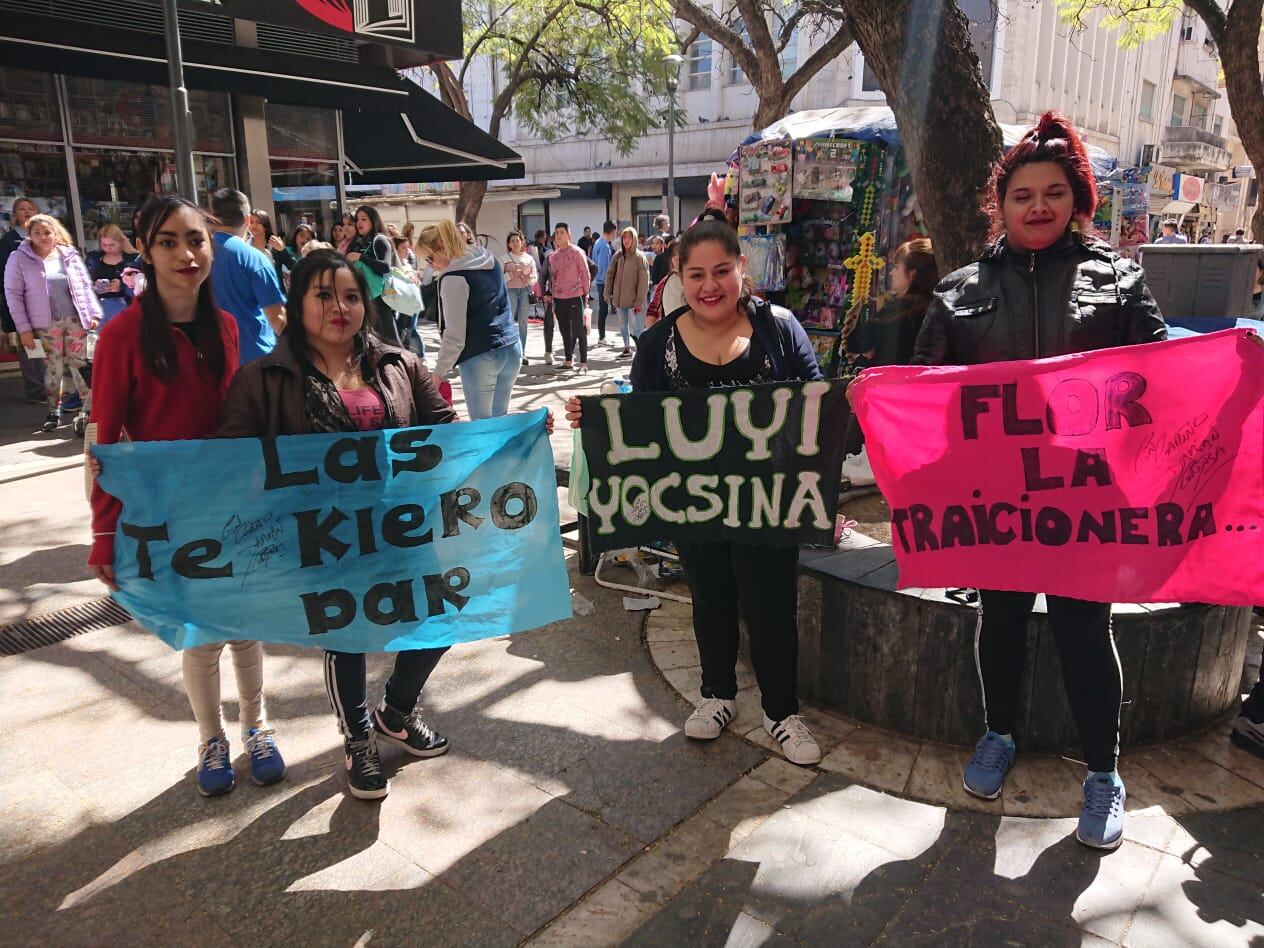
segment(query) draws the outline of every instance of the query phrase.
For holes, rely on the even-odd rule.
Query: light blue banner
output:
[[[123,443],[93,448],[102,463],[101,487],[124,503],[116,535],[117,599],[140,623],[177,649],[228,639],[251,639],[357,652],[392,651],[448,645],[528,630],[571,616],[569,585],[561,545],[554,465],[542,411],[474,422],[387,431],[258,439]]]

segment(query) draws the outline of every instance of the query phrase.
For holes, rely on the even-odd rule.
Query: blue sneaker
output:
[[[1005,776],[1012,764],[1016,753],[1016,746],[995,732],[989,731],[977,742],[975,751],[964,772],[963,787],[970,794],[984,799],[993,800],[1000,796]]]
[[[72,392],[64,397],[61,406],[63,410],[74,411],[82,410],[83,405],[81,396],[76,392]]]
[[[224,736],[212,739],[199,747],[199,760],[197,772],[197,787],[200,794],[208,797],[226,794],[234,788],[235,778],[231,763],[229,742]]]
[[[1111,850],[1118,848],[1122,841],[1126,792],[1124,785],[1116,772],[1091,772],[1084,783],[1084,804],[1077,827],[1076,839],[1083,844],[1096,849]]]
[[[257,785],[264,786],[279,782],[286,774],[286,765],[277,747],[272,729],[255,727],[246,732],[244,740],[250,763],[251,778]]]

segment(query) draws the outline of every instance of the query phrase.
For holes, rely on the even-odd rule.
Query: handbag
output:
[[[377,274],[361,260],[356,260],[353,264],[364,276],[370,295],[370,299],[376,299],[382,296],[385,284],[385,276]]]
[[[421,313],[424,308],[420,287],[409,278],[408,271],[400,267],[393,267],[385,277],[381,297],[388,307],[396,312],[412,316]]]

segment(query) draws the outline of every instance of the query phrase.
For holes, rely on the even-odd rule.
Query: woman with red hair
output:
[[[1056,112],[1047,112],[1027,135],[1007,153],[994,172],[990,206],[995,223],[994,238],[979,260],[951,274],[938,285],[916,344],[914,363],[958,365],[1043,358],[1090,350],[1158,341],[1166,338],[1166,325],[1137,264],[1122,258],[1093,236],[1091,222],[1098,198],[1085,147],[1067,118]],[[1122,675],[1111,629],[1111,605],[1048,595],[1048,616],[1064,670],[1064,682],[1089,769],[1076,837],[1091,848],[1114,849],[1122,842],[1125,789],[1116,771]],[[986,730],[964,772],[965,790],[984,799],[997,799],[1016,752],[1012,734],[1025,661],[1026,629],[1038,590],[1019,592],[980,589],[976,658],[983,693]]]

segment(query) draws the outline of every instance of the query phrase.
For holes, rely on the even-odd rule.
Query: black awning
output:
[[[376,110],[343,110],[343,137],[348,169],[356,183],[377,184],[470,180],[492,180],[522,178],[526,173],[519,155],[423,90],[414,87],[410,92],[408,107],[389,115]]]
[[[239,46],[188,41],[181,43],[188,87],[254,95],[282,104],[340,108],[399,109],[407,102],[411,86],[392,69],[321,60]],[[9,67],[167,86],[168,70],[164,38],[154,34],[105,29],[48,17],[24,16],[0,25],[0,62]]]
[[[393,70],[277,53],[252,48],[190,41],[183,44],[187,87],[260,96],[274,103],[339,109],[343,112],[345,149],[349,168],[358,183],[376,184],[516,178],[525,176],[520,156]],[[0,63],[12,67],[67,74],[167,86],[168,75],[163,36],[84,26],[49,17],[25,16],[13,24],[0,24]]]

